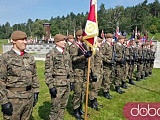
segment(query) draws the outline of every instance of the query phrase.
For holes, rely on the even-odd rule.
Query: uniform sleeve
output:
[[[39,83],[37,75],[37,68],[36,63],[33,57],[34,72],[33,73],[33,86],[32,87],[34,91],[34,93],[39,92]]]
[[[47,53],[46,55],[45,64],[45,80],[47,81],[45,81],[48,87],[51,88],[55,85],[54,84],[53,82],[54,82],[52,74],[53,70],[53,62],[51,53]]]
[[[116,48],[115,47],[117,58],[116,56],[116,61],[118,61],[118,62],[122,60],[122,54],[123,56],[122,48],[116,44],[115,46]]]
[[[78,55],[78,47],[75,45],[73,45],[70,49],[70,57],[71,55],[72,62],[77,63],[75,62],[80,62],[84,60],[85,60],[85,58],[83,54],[82,55]]]
[[[0,57],[0,104],[4,104],[9,102],[9,101],[6,95],[7,95],[6,83],[7,79],[7,66],[4,61],[6,60],[2,59],[4,57]]]

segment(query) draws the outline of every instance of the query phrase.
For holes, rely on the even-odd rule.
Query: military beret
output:
[[[11,35],[11,39],[14,40],[20,40],[28,38],[27,37],[26,33],[21,31],[14,31]]]
[[[122,35],[118,36],[118,40],[123,39],[125,39],[125,36],[120,36]]]
[[[109,33],[108,33],[104,36],[107,38],[113,38],[113,34]]]
[[[74,39],[74,36],[72,35],[68,35],[67,38],[70,39]]]
[[[65,40],[65,36],[61,34],[56,34],[54,37],[54,42],[57,42]]]
[[[97,41],[100,42],[101,42],[103,41],[104,40],[99,37],[97,37]]]
[[[76,32],[76,36],[80,36],[83,35],[83,30],[79,30]]]

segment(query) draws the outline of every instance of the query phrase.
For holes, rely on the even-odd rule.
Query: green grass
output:
[[[131,102],[159,102],[160,100],[160,86],[159,88],[160,82],[159,77],[160,69],[153,69],[153,75],[149,77],[145,80],[141,80],[140,82],[136,82],[136,86],[128,85],[129,87],[124,94],[121,95],[116,93],[114,90],[111,90],[111,95],[112,93],[113,99],[111,100],[106,99],[102,96],[102,92],[100,92],[98,99],[99,103],[102,104],[103,104],[103,108],[100,108],[100,111],[96,111],[88,107],[88,111],[90,115],[91,116],[87,119],[90,120],[125,120],[124,116],[123,115],[123,108],[126,103]],[[48,88],[45,83],[44,72],[44,61],[37,61],[37,71],[40,84],[40,87],[39,100],[36,106],[33,111],[31,120],[49,120],[49,114],[51,105],[50,102],[50,97],[49,93]],[[75,120],[75,118],[73,116],[72,105],[71,100],[71,96],[70,98],[67,107],[66,111],[65,112],[65,116],[64,120]],[[0,115],[0,119],[2,119],[2,112]],[[71,95],[72,97],[72,92]]]
[[[8,43],[8,40],[6,39],[2,39],[4,40],[0,39],[0,54],[4,53],[3,52],[3,48],[2,47],[3,45]]]

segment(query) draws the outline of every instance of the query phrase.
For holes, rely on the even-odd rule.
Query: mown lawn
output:
[[[126,103],[131,102],[159,102],[160,100],[160,89],[159,84],[160,86],[160,81],[159,77],[160,69],[153,69],[153,75],[144,80],[139,81],[141,82],[136,82],[136,86],[127,85],[129,86],[129,87],[124,94],[121,95],[116,93],[114,90],[111,90],[111,95],[112,93],[113,99],[111,100],[106,99],[102,96],[102,92],[99,93],[99,95],[98,99],[100,104],[103,104],[103,108],[100,109],[100,111],[96,111],[90,108],[91,107],[88,108],[90,116],[88,119],[89,120],[125,120],[124,116],[123,115],[123,108]],[[35,108],[34,108],[31,120],[49,120],[49,115],[51,103],[50,105],[50,97],[48,89],[45,83],[44,76],[44,61],[37,61],[38,75],[39,80],[40,84],[40,89],[39,100]],[[71,101],[71,97],[70,97],[66,111],[64,120],[75,120],[75,118],[73,116],[72,105]],[[0,115],[0,119],[2,119],[2,112]],[[72,97],[72,92],[71,95]]]
[[[6,39],[0,39],[0,54],[4,53],[3,52],[3,46],[2,48],[3,45],[8,43],[8,40]]]

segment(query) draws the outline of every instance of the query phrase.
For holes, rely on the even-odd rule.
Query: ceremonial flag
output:
[[[95,53],[97,45],[96,45],[98,33],[99,29],[98,31],[97,15],[97,0],[90,0],[90,9],[87,20],[85,28],[83,35],[83,38],[84,42],[92,48],[93,54]],[[86,90],[86,98],[85,113],[85,120],[87,120],[88,104],[88,96],[89,86],[90,66],[90,56],[88,59],[88,66],[87,75]]]
[[[97,15],[97,0],[90,0],[90,9],[87,20],[85,28],[83,35],[83,39],[86,44],[88,45],[94,50],[96,46],[95,47],[96,41],[95,37],[99,36],[98,35],[98,31],[100,30],[98,30]]]

